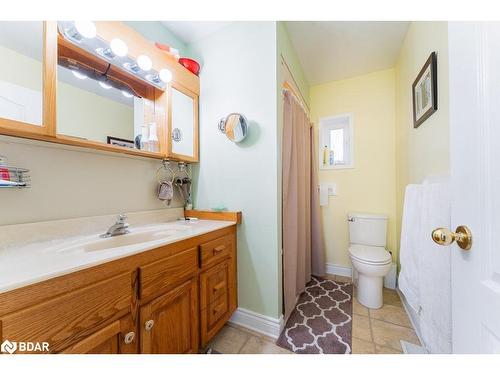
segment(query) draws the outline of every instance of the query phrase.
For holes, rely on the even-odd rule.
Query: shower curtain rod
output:
[[[281,63],[282,65],[286,70],[291,79],[291,81],[293,81],[288,84],[289,87],[285,87],[285,83],[286,84],[288,80],[286,78],[282,88],[290,90],[298,100],[307,111],[305,112],[309,112],[310,109],[301,92],[299,86],[296,81],[286,61],[283,56],[284,55],[280,55],[281,59]],[[293,84],[297,89],[296,89],[291,85]]]

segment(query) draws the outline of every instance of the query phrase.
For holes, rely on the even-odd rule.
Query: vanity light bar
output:
[[[83,33],[81,25],[74,21],[58,21],[58,29],[61,35],[68,41],[82,49],[94,55],[104,59],[112,65],[133,74],[140,79],[164,91],[169,80],[164,79],[165,75],[155,70],[150,67],[150,59],[144,55],[138,56],[142,59],[140,64],[127,54],[128,50],[127,44],[120,39],[116,38],[110,43],[93,33],[89,24],[87,25]],[[143,68],[150,68],[146,70],[141,69],[141,64]]]

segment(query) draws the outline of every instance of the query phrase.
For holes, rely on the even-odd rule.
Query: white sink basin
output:
[[[80,241],[72,241],[72,243],[65,246],[61,245],[57,251],[62,253],[75,252],[91,252],[108,250],[117,248],[163,240],[173,236],[179,235],[192,228],[186,225],[168,224],[163,224],[152,227],[142,228],[132,228],[130,233],[107,238],[103,238],[96,236]]]
[[[134,233],[130,233],[123,235],[116,236],[103,239],[97,239],[96,241],[85,244],[82,248],[86,251],[90,251],[107,250],[107,249],[120,247],[159,240],[165,238],[170,237],[179,233],[179,230],[161,230],[159,231],[153,231]]]

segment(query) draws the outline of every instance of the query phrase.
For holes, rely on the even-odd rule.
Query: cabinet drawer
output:
[[[85,338],[104,322],[125,315],[130,309],[132,301],[132,274],[127,272],[80,289],[56,297],[34,306],[5,316],[1,318],[1,341],[6,340],[14,341],[49,342],[49,352],[57,352]]]
[[[228,291],[229,260],[222,263],[202,273],[200,277],[200,283],[201,287],[200,294],[200,305],[202,310],[209,304]]]
[[[200,247],[201,261],[201,267],[204,268],[217,263],[227,257],[231,256],[233,252],[233,236],[228,235],[209,242],[201,245]]]
[[[207,314],[208,326],[210,328],[216,325],[218,321],[225,317],[225,316],[228,311],[228,295],[229,294],[225,293],[210,304],[207,310]]]
[[[198,264],[197,248],[190,248],[179,253],[144,266],[140,267],[140,298],[142,299],[149,296],[156,295],[168,289],[173,285],[188,279],[197,272]]]
[[[229,311],[228,310],[229,305],[228,296],[228,292],[219,297],[207,306],[207,308],[201,311],[201,343],[204,347],[212,337],[222,328],[229,317],[228,315]]]

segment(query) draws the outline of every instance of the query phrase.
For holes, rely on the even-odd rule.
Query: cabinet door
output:
[[[119,354],[123,353],[130,354],[137,353],[137,336],[132,321],[130,313],[128,316],[113,322],[86,338],[68,348],[63,351],[64,354]]]
[[[169,115],[169,132],[168,136],[169,152],[170,156],[188,162],[198,162],[198,96],[190,91],[175,83],[172,83],[170,88]]]
[[[55,77],[54,73],[57,62],[56,47],[57,30],[55,22],[29,21],[0,21],[0,133],[10,135],[50,135],[54,133],[55,121],[55,93],[54,89]]]
[[[179,286],[164,294],[140,308],[141,340],[141,353],[154,354],[167,354],[196,353],[198,349],[198,325],[197,278],[192,278]]]

